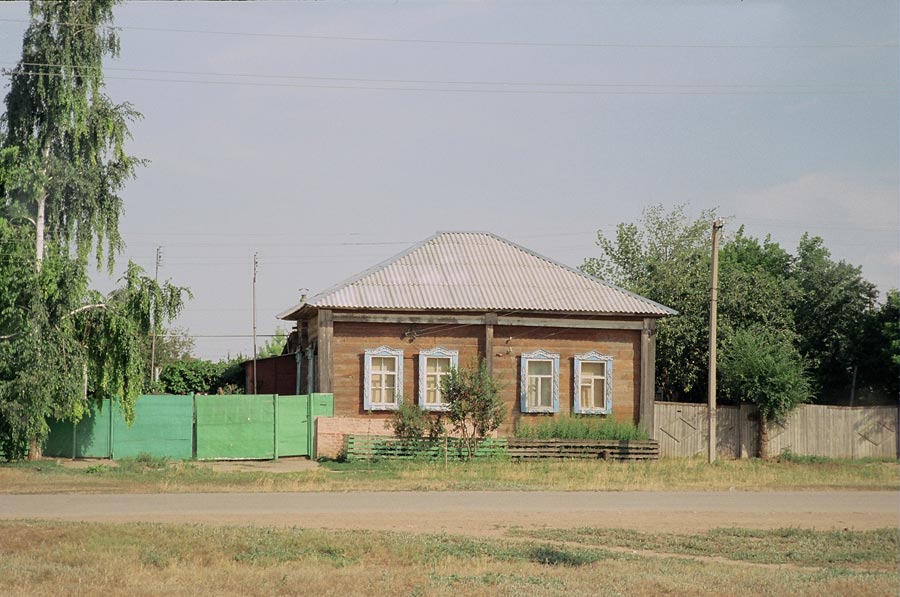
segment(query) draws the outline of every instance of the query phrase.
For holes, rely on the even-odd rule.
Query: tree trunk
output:
[[[768,436],[768,417],[760,413],[759,418],[759,457],[762,459],[767,459],[769,455]]]
[[[36,255],[36,266],[39,273],[42,269],[42,264],[44,253],[45,216],[46,196],[42,194],[37,201],[37,210],[35,223],[36,229],[36,239],[35,243]]]

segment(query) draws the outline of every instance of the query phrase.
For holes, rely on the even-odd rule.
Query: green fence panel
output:
[[[110,458],[110,449],[111,415],[112,407],[110,399],[105,399],[99,404],[94,404],[77,425],[64,421],[48,421],[50,432],[44,445],[43,454],[47,456],[73,458],[73,452],[75,458]]]
[[[73,453],[73,434],[75,426],[71,421],[60,421],[51,419],[47,421],[49,428],[49,432],[43,447],[43,452],[44,456],[71,458]]]
[[[122,411],[117,404],[112,415],[112,458],[133,458],[143,453],[158,457],[164,457],[172,459],[188,459],[192,458],[193,424],[193,397],[189,395],[145,395],[138,398],[135,405],[135,416],[132,425],[127,424]]]
[[[316,393],[311,395],[311,400],[312,416],[319,416],[334,417],[333,394],[328,394]]]
[[[310,422],[310,397],[306,395],[298,395],[296,396],[276,396],[276,402],[278,407],[277,420],[277,439],[278,451],[277,456],[309,456]]]
[[[195,397],[196,427],[196,458],[201,459],[270,459],[275,456],[274,427],[275,420],[274,403],[274,395],[199,395]]]

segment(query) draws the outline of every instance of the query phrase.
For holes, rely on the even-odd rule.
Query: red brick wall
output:
[[[393,436],[393,431],[388,425],[386,419],[380,418],[338,417],[317,417],[315,421],[316,439],[315,458],[324,458],[337,459],[343,449],[343,441],[344,435],[382,435]]]
[[[515,422],[522,417],[542,416],[522,414],[519,408],[519,358],[522,353],[542,349],[560,354],[560,413],[571,413],[573,401],[573,377],[574,355],[594,350],[613,356],[613,419],[637,421],[639,410],[640,386],[640,332],[636,330],[608,330],[501,326],[494,326],[493,374],[503,385],[502,397],[508,408],[507,422],[500,428],[501,435],[511,434]],[[459,351],[459,365],[465,366],[483,353],[485,326],[383,324],[335,322],[333,344],[335,417],[366,416],[363,404],[364,350],[381,346],[404,350],[404,399],[418,401],[418,354],[420,350],[441,346]],[[408,338],[404,335],[411,327],[418,333],[418,337]],[[370,416],[375,419],[386,419],[391,413],[378,413]]]

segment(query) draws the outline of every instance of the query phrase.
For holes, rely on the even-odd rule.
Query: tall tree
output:
[[[14,69],[8,72],[11,77],[10,89],[5,101],[6,111],[0,122],[0,134],[4,148],[16,148],[18,168],[6,181],[7,201],[19,202],[31,210],[35,224],[35,252],[37,268],[42,267],[48,241],[77,250],[79,257],[85,258],[95,246],[99,266],[105,253],[110,272],[121,243],[118,226],[123,204],[119,192],[141,161],[125,153],[124,144],[130,136],[127,124],[140,117],[129,103],[116,104],[103,92],[104,82],[102,64],[104,56],[116,56],[119,50],[118,38],[112,26],[112,9],[118,0],[81,0],[66,2],[33,0],[31,4],[31,21],[23,40],[22,58]]]
[[[876,312],[877,287],[862,277],[861,268],[842,261],[834,261],[821,238],[804,234],[799,243],[794,275],[801,290],[794,307],[800,352],[810,361],[816,393],[829,402],[846,400],[851,391],[854,370],[861,362],[867,320]]]
[[[118,40],[112,25],[112,9],[117,0],[37,1],[31,2],[31,22],[24,36],[21,61],[8,74],[11,80],[0,125],[0,205],[4,214],[0,231],[6,258],[0,261],[0,278],[9,283],[0,290],[0,442],[6,457],[39,456],[48,416],[77,420],[85,412],[89,398],[118,398],[130,421],[135,400],[143,388],[146,369],[140,348],[153,322],[172,320],[191,293],[167,282],[160,285],[130,262],[118,289],[105,296],[88,288],[87,261],[93,251],[99,268],[104,262],[110,272],[122,243],[118,227],[122,209],[121,188],[142,162],[124,152],[129,123],[140,116],[129,104],[115,104],[103,92],[102,58],[118,54]]]
[[[619,223],[613,240],[598,232],[598,243],[602,257],[586,259],[581,269],[587,273],[601,278],[677,310],[680,315],[660,321],[657,333],[657,378],[664,395],[673,400],[698,395],[706,388],[706,357],[708,353],[710,238],[709,224],[716,215],[712,210],[703,211],[697,219],[691,221],[682,205],[667,211],[659,204],[645,209],[639,223]]]

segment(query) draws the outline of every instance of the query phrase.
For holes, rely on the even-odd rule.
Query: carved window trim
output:
[[[440,347],[435,347],[437,348],[421,350],[418,357],[419,383],[418,399],[420,408],[429,411],[446,411],[447,407],[446,403],[442,402],[435,404],[426,404],[427,378],[427,358],[449,358],[451,363],[451,368],[458,368],[458,350],[453,350]]]
[[[393,349],[387,346],[381,346],[374,349],[365,349],[364,354],[364,410],[368,411],[381,410],[398,410],[403,401],[403,357],[404,351],[400,349]],[[388,358],[392,357],[396,360],[395,375],[395,402],[372,402],[371,390],[372,376],[372,357]]]
[[[576,354],[574,358],[574,385],[573,389],[574,397],[573,414],[593,414],[608,415],[612,413],[613,360],[612,356],[602,354],[596,351],[580,354]],[[588,407],[582,406],[581,401],[582,369],[581,365],[586,362],[601,362],[605,364],[604,371],[604,405],[600,407]]]
[[[523,353],[520,358],[520,410],[524,413],[555,413],[559,411],[559,354],[540,349],[533,352]],[[551,369],[551,390],[552,402],[551,406],[528,406],[528,364],[533,361],[548,361],[552,364]]]

